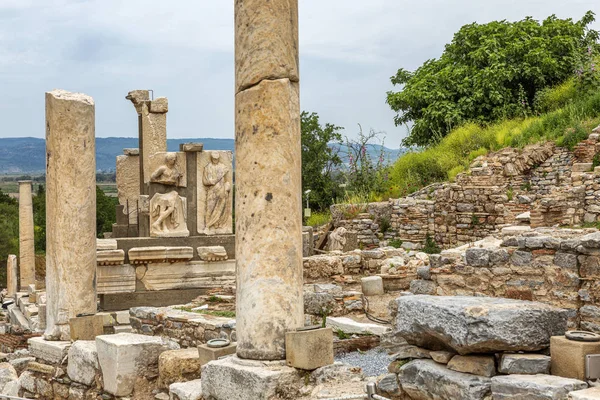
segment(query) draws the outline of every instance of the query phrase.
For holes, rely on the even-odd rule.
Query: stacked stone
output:
[[[348,220],[340,220],[336,225],[336,227],[342,227],[346,228],[348,232],[355,232],[357,235],[358,245],[362,247],[365,246],[378,246],[379,244],[380,225],[376,221],[375,217],[368,213],[358,214],[356,218]]]
[[[342,316],[354,311],[364,311],[363,296],[361,292],[343,290],[341,286],[330,284],[307,284],[304,288],[304,312],[312,317],[315,324],[321,324],[323,316]]]
[[[431,200],[419,200],[411,198],[403,198],[405,199],[392,200],[391,229],[384,234],[384,239],[388,240],[393,239],[400,240],[404,243],[410,243],[415,245],[414,248],[420,248],[425,241],[427,235],[435,231],[435,225],[434,214],[435,202]]]
[[[552,336],[563,335],[566,329],[567,313],[563,310],[540,303],[503,299],[471,297],[404,296],[395,301],[393,306],[394,316],[392,337],[396,338],[395,353],[391,356],[392,362],[388,368],[390,373],[378,382],[383,392],[393,398],[428,398],[478,400],[488,399],[531,398],[566,399],[569,392],[587,388],[587,384],[579,380],[549,375],[552,359],[543,353],[547,351]],[[472,310],[486,310],[476,314]]]
[[[225,337],[234,341],[236,340],[235,322],[228,318],[211,316],[206,317],[201,314],[177,310],[151,307],[135,307],[130,310],[130,321],[134,332],[140,334],[152,336],[158,336],[172,340],[177,343],[183,348],[196,347],[210,340]]]
[[[573,154],[568,149],[562,148],[556,148],[555,153],[537,168],[533,170],[530,176],[529,181],[531,187],[531,191],[540,195],[546,195],[551,193],[554,188],[561,186],[569,186],[571,183],[571,168],[573,164]]]

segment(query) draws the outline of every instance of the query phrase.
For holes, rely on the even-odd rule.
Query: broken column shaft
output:
[[[237,290],[236,322],[237,326],[237,355],[242,358],[261,360],[285,359],[285,332],[303,326],[302,273],[301,163],[298,43],[298,0],[271,2],[261,0],[235,0],[236,80],[236,238]]]
[[[95,108],[93,98],[82,94],[57,90],[46,93],[46,126],[47,188],[46,197],[47,240],[46,257],[47,325],[44,337],[49,340],[70,340],[69,319],[81,314],[88,314],[97,312],[96,299],[96,197],[95,174],[96,170],[95,155]]]
[[[26,290],[29,284],[35,284],[35,263],[34,232],[33,208],[32,199],[32,181],[27,180],[25,181],[19,181],[19,254],[20,280],[20,290]]]

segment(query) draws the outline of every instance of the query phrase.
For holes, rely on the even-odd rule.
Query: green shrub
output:
[[[316,227],[322,226],[326,224],[331,220],[331,216],[330,212],[313,212],[310,217],[309,216],[306,220],[306,224],[307,226]]]
[[[384,234],[389,231],[389,230],[391,227],[391,223],[389,218],[385,216],[383,216],[379,218],[378,222],[380,230],[380,232]]]
[[[399,239],[390,239],[388,242],[388,246],[396,248],[400,248],[402,247],[403,241]]]
[[[441,249],[429,234],[427,234],[426,237],[425,243],[423,248],[423,252],[429,254],[437,254],[441,253]]]

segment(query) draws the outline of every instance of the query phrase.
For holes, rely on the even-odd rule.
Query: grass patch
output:
[[[220,317],[231,318],[235,318],[236,315],[234,311],[218,310],[194,310],[193,311],[191,307],[180,307],[177,309],[184,311],[191,312],[199,314],[210,315]]]
[[[571,149],[579,142],[587,138],[593,128],[600,124],[600,92],[596,91],[585,93],[575,90],[575,82],[569,81],[540,95],[538,102],[543,113],[525,118],[511,119],[484,126],[473,123],[466,124],[454,130],[435,145],[424,149],[416,149],[400,157],[391,168],[389,176],[391,183],[387,192],[382,197],[400,198],[436,182],[453,181],[459,173],[467,171],[472,162],[479,156],[507,147],[522,148],[526,145],[548,141],[553,141],[559,146]]]
[[[331,216],[330,212],[326,211],[328,212],[315,212],[311,214],[311,216],[306,219],[306,225],[309,226],[313,227],[317,227],[325,225],[331,221]]]

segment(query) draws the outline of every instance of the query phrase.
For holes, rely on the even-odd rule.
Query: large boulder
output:
[[[491,383],[491,378],[484,377],[453,371],[448,369],[443,365],[437,363],[431,360],[414,360],[403,366],[398,373],[398,378],[403,391],[412,399],[427,400],[488,400],[490,397]]]
[[[587,384],[582,381],[550,375],[538,374],[540,375],[515,375],[497,376],[492,379],[492,392],[494,400],[560,400],[567,399],[568,394],[573,391],[581,390],[587,388]]]
[[[457,296],[438,296],[416,295],[401,297],[395,300],[397,307],[395,311],[394,332],[402,336],[411,344],[434,350],[451,349],[462,355],[473,353],[485,353],[507,351],[536,351],[549,347],[551,336],[563,335],[567,327],[567,311],[541,303],[500,298]]]
[[[67,373],[70,379],[75,382],[81,383],[91,387],[100,371],[96,343],[95,341],[75,341],[68,351],[68,362]]]

